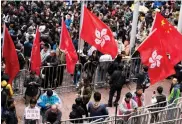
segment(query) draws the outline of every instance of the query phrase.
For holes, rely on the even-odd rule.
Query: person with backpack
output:
[[[145,88],[146,90],[150,85],[150,81],[148,73],[148,67],[146,66],[143,67],[143,72],[138,74],[136,77],[137,77],[137,83],[136,90],[138,88],[142,88],[143,90],[143,94],[145,92]]]
[[[70,113],[69,118],[72,119],[77,119],[79,120],[73,121],[71,122],[73,123],[83,123],[83,120],[80,120],[77,118],[83,118],[85,115],[85,111],[82,107],[81,104],[82,106],[82,99],[80,98],[76,98],[75,101],[76,104],[73,104],[72,107],[72,111]]]
[[[110,85],[110,90],[109,94],[108,107],[112,107],[112,103],[113,97],[115,92],[117,92],[116,101],[115,99],[114,105],[116,105],[120,99],[121,91],[123,86],[126,82],[125,76],[124,75],[122,71],[123,67],[121,64],[117,67],[117,68],[113,73],[111,76],[109,83]]]
[[[8,81],[3,80],[1,83],[1,113],[2,115],[7,108],[7,103],[8,99],[10,99],[13,95],[13,91],[11,85],[6,82]],[[3,118],[2,119],[3,121]]]

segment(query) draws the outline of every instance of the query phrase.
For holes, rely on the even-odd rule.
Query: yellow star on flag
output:
[[[166,24],[164,19],[163,21],[162,19],[161,24],[163,26]]]

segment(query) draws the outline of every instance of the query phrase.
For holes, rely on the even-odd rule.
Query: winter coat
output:
[[[16,114],[16,110],[7,109],[2,116],[4,116],[2,117],[6,119],[5,120],[6,124],[18,124],[18,119]]]
[[[60,110],[58,108],[56,113],[51,112],[51,109],[48,109],[45,114],[46,118],[46,122],[50,122],[52,124],[61,124],[61,118],[62,114]]]
[[[80,105],[74,104],[72,106],[72,111],[70,113],[69,118],[72,119],[82,118],[83,116],[84,114],[85,116],[85,111],[84,110]],[[83,120],[76,120],[78,121],[73,121],[73,123],[83,123]]]
[[[47,66],[47,63],[50,63],[50,66],[54,66],[58,65],[57,57],[55,56],[51,56],[49,55],[45,60],[43,64],[45,66]]]
[[[47,96],[47,92],[44,93],[44,94],[40,96],[37,102],[38,106],[39,106],[44,109],[46,109],[46,104],[49,103],[51,105],[57,104],[61,104],[61,100],[58,95],[54,92],[53,91],[53,95],[50,97]]]
[[[144,107],[145,106],[144,101],[144,94],[142,94],[140,98],[140,99],[142,103],[142,105],[140,106],[137,107]],[[133,96],[133,100],[137,103],[137,96],[136,92],[131,96]]]
[[[90,100],[92,93],[91,87],[90,86],[86,87],[83,86],[79,91],[79,93],[82,97],[83,104],[87,104]]]
[[[66,60],[65,53],[58,48],[56,50],[56,55],[60,64],[65,64],[66,62]]]
[[[106,109],[106,105],[104,104],[102,104],[90,102],[88,105],[88,112],[90,113],[90,117],[99,116],[108,115],[108,110]],[[96,119],[98,119],[97,117]]]
[[[24,93],[28,96],[33,97],[37,95],[38,93],[38,87],[40,87],[41,83],[39,78],[40,77],[36,76],[33,78],[29,76],[28,76],[25,78],[24,87],[26,87],[26,92]],[[35,82],[35,84],[28,84],[31,82]]]
[[[25,59],[23,54],[19,51],[17,51],[18,58],[20,69],[20,70],[24,68],[25,63]]]
[[[115,70],[111,76],[110,81],[109,83],[111,87],[116,87],[120,88],[118,87],[123,88],[121,87],[125,84],[126,80],[126,79],[124,75],[124,73],[123,75],[121,70]]]
[[[130,103],[131,109],[129,109],[128,110],[127,105],[125,100],[125,98],[119,106],[119,115],[126,115],[132,113],[133,110],[138,107],[136,102],[132,99],[131,98]]]
[[[148,73],[147,72],[143,72],[141,73],[136,76],[137,78],[137,87],[141,87],[139,88],[143,87],[143,84],[145,86],[149,83],[150,83],[150,79],[149,81],[148,79],[149,82],[146,81],[145,80],[147,77]]]
[[[179,98],[181,94],[180,93],[180,85],[179,84],[175,84],[173,87],[168,99],[169,104],[173,103],[175,99]],[[174,102],[177,103],[177,101]]]
[[[43,63],[50,54],[50,50],[49,49],[45,52],[44,53],[44,49],[42,49],[40,55],[41,53],[41,62]]]

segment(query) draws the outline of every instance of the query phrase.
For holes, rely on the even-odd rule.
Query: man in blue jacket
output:
[[[40,98],[39,98],[37,103],[40,108],[41,108],[42,121],[44,124],[45,120],[45,114],[46,110],[48,110],[51,106],[52,105],[56,105],[54,104],[61,105],[61,100],[57,94],[50,89],[48,89],[45,93],[40,96]]]

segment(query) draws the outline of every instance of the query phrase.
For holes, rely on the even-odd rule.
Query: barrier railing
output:
[[[106,62],[94,63],[88,62],[84,64],[84,68],[81,64],[77,64],[75,73],[72,76],[66,72],[66,65],[64,64],[56,66],[45,66],[41,67],[41,73],[40,78],[42,79],[42,83],[41,87],[44,89],[49,88],[59,89],[59,92],[70,92],[75,90],[75,86],[81,78],[82,76],[85,77],[89,77],[91,81],[94,85],[105,83],[107,84],[108,80],[108,72],[107,74],[108,68],[109,66],[112,61],[108,61]],[[124,66],[123,70],[124,68],[125,75],[129,80],[134,79],[137,73],[140,72],[141,68],[140,58],[132,58],[130,59],[124,59],[123,58],[122,63]],[[29,73],[29,70],[25,69],[24,69],[19,72],[14,80],[15,83],[14,84],[13,89],[15,89],[15,94],[21,95],[24,94],[24,88],[23,84],[26,77]],[[16,92],[16,89],[20,90]],[[78,65],[78,69],[77,67]],[[83,74],[82,72],[83,70]]]
[[[83,118],[71,119],[63,121],[61,121],[61,124],[73,124],[77,123],[82,124],[80,123],[86,124],[91,123],[95,124],[96,122],[106,120],[104,119],[108,117],[108,115],[104,115],[106,116],[102,116],[88,117]]]
[[[16,76],[13,81],[12,86],[14,93],[15,96],[22,95],[23,95],[25,91],[24,84],[26,76],[30,73],[29,72],[27,69],[24,69],[20,70],[18,74]]]
[[[182,124],[182,118],[178,118],[180,119],[176,119],[164,121],[155,123],[151,123],[154,124]]]
[[[138,58],[124,59],[122,60],[121,63],[123,66],[123,71],[126,78],[126,79],[130,81],[138,79],[136,77],[136,76],[138,73],[142,71],[142,65],[140,59],[141,58],[136,57]],[[94,78],[94,83],[95,85],[99,85],[108,84],[109,76],[108,71],[109,65],[113,62],[111,61],[106,61],[102,62],[99,62],[99,63],[95,71]]]
[[[145,124],[152,123],[161,122],[163,121],[176,119],[180,118],[180,114],[181,110],[179,107],[173,107],[175,108],[170,108],[157,111],[153,112],[151,112],[139,115],[133,116],[130,118],[129,117],[128,124]]]
[[[83,68],[81,64],[76,64],[75,71],[76,72],[72,75],[68,74],[66,70],[66,65],[64,64],[61,65],[55,66],[46,66],[42,67],[41,72],[42,86],[44,89],[49,88],[53,88],[59,91],[60,92],[68,92],[75,91],[76,86],[78,82],[81,78],[82,74],[82,68]]]
[[[82,73],[82,68],[83,68],[81,64],[76,64],[75,71],[76,72],[72,75],[68,74],[66,70],[66,65],[64,64],[56,66],[45,66],[41,67],[41,72],[40,76],[41,80],[41,89],[44,90],[47,88],[50,88],[55,89],[59,92],[68,92],[75,91],[76,87],[76,85],[79,81],[81,79]],[[26,78],[29,74],[29,70],[25,69],[21,70],[20,71],[17,75],[13,81],[13,86],[12,86],[14,91],[14,95],[23,95],[25,92],[26,88],[24,87],[24,83]]]

